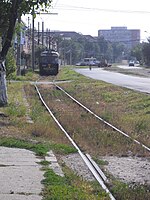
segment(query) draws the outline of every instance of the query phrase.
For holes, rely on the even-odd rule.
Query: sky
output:
[[[98,36],[98,30],[103,29],[110,29],[115,26],[124,26],[130,29],[141,29],[141,41],[146,39],[146,38],[150,37],[150,1],[148,0],[127,0],[123,1],[119,0],[73,0],[75,1],[67,0],[53,0],[49,15],[38,15],[35,21],[35,27],[37,28],[38,21],[40,24],[40,30],[42,30],[42,22],[44,22],[44,30],[48,29],[52,31],[54,30],[65,31],[74,31],[86,35]],[[31,16],[28,15],[23,17],[23,22],[27,23],[28,16],[30,19],[31,24]]]

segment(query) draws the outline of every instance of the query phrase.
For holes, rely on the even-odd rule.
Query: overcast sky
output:
[[[39,21],[40,23],[40,30],[42,26],[41,24],[43,20],[45,29],[47,28],[51,30],[70,31],[75,31],[84,34],[88,34],[94,36],[98,36],[98,29],[109,29],[113,26],[125,26],[129,29],[141,29],[141,39],[145,39],[145,38],[150,36],[150,21],[149,23],[150,15],[150,0],[144,0],[140,1],[134,0],[127,0],[123,1],[119,0],[73,0],[75,1],[67,0],[53,0],[52,8],[50,9],[51,13],[59,13],[56,15],[41,15],[36,18],[35,23],[36,28]],[[27,22],[27,16],[22,18]]]

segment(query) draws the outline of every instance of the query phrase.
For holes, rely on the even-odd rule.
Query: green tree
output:
[[[17,19],[24,14],[31,13],[35,16],[36,11],[40,12],[41,9],[43,11],[50,7],[52,0],[8,0],[10,1],[5,0],[1,0],[0,5],[0,35],[2,38],[2,48],[0,52],[0,105],[6,105],[8,101],[7,99],[6,86],[6,73],[5,62],[6,56],[11,45],[14,32]]]
[[[142,51],[143,55],[143,59],[146,65],[150,65],[150,41],[149,39],[147,44],[146,41],[144,44],[143,42]]]
[[[142,50],[143,48],[143,44],[138,44],[138,45],[134,47],[131,51],[131,56],[136,58],[138,61],[142,62],[143,60],[143,54]]]
[[[122,56],[122,52],[124,52],[125,48],[126,47],[122,44],[117,42],[113,42],[112,44],[113,52],[113,62],[115,62],[118,60],[116,59],[120,59],[118,58]]]
[[[16,71],[17,65],[16,67],[16,62],[13,48],[11,47],[8,52],[6,58],[6,73],[7,77],[10,77],[12,73]]]
[[[100,50],[100,51],[101,56],[104,56],[104,58],[108,49],[108,41],[105,40],[104,37],[99,37],[98,39],[98,43]]]

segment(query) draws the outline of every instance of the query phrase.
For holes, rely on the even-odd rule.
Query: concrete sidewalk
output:
[[[43,186],[41,182],[44,178],[44,171],[41,170],[41,165],[37,163],[41,161],[35,156],[35,154],[31,151],[30,151],[23,149],[0,147],[0,200],[42,200],[42,196],[40,195],[42,191]]]

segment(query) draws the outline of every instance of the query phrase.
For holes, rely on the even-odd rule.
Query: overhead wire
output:
[[[54,7],[58,9],[59,8],[60,8],[64,10],[73,10],[84,11],[82,10],[87,11],[94,11],[109,12],[113,12],[128,13],[143,14],[150,14],[150,11],[134,10],[122,10],[114,9],[98,8],[93,8],[95,7],[91,8],[89,7],[75,6],[63,4],[60,4]]]
[[[56,0],[55,4],[54,5],[55,8],[56,6],[57,5],[59,0]]]

